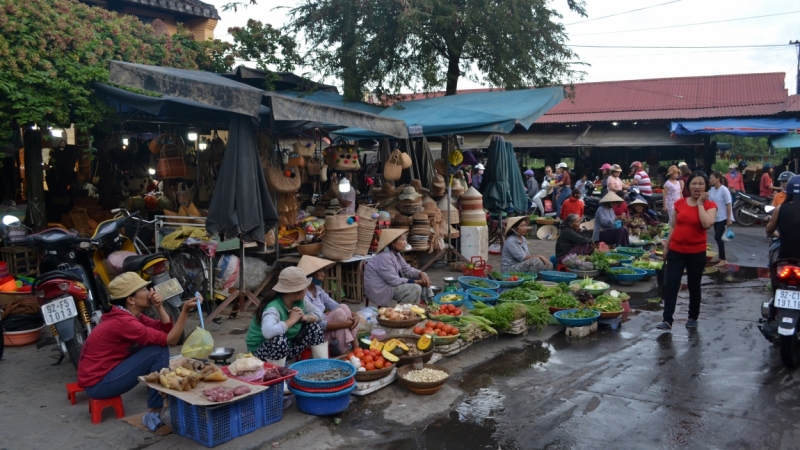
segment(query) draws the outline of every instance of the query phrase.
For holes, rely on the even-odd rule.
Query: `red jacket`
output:
[[[163,347],[167,345],[167,334],[173,327],[173,323],[165,324],[141,314],[137,319],[128,311],[115,306],[107,313],[103,314],[101,323],[96,327],[88,337],[82,349],[78,367],[78,385],[85,388],[93,386],[99,382],[116,366],[135,352],[135,344],[140,347],[156,345]]]
[[[582,218],[584,214],[584,204],[582,200],[570,197],[562,203],[561,215],[560,216],[562,220],[566,220],[567,216],[571,214],[576,214]]]

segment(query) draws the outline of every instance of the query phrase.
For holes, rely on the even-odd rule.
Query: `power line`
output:
[[[734,49],[710,51],[680,51],[664,53],[655,53],[635,54],[623,53],[617,54],[591,55],[585,56],[585,59],[610,58],[630,57],[649,56],[669,56],[676,55],[699,54],[708,55],[706,54],[721,53],[725,53],[746,51],[750,51],[753,49],[745,48],[740,49]],[[783,48],[776,47],[774,48],[763,49],[760,51],[774,51],[778,50],[782,51],[786,49]],[[762,58],[769,58],[774,57],[774,55],[767,55]],[[751,60],[755,58],[747,58]]]
[[[763,15],[720,20],[685,24],[663,26],[659,27],[654,27],[635,29],[592,33],[578,34],[572,36],[587,36],[626,33],[631,32],[648,31],[666,29],[686,27],[702,25],[715,24],[728,22],[748,20],[800,13],[800,11],[789,11],[791,12],[786,12]]]
[[[762,48],[787,46],[791,44],[776,44],[754,45],[743,45],[721,46],[624,46],[602,45],[592,45],[568,44],[569,47],[582,48],[605,48],[628,49],[711,49],[734,48]]]
[[[634,12],[636,12],[665,5],[675,3],[682,0],[673,0],[668,2],[667,2],[649,6],[627,11],[622,12],[590,19],[585,20],[568,24],[565,24],[565,26],[580,24],[593,21],[622,15]]]

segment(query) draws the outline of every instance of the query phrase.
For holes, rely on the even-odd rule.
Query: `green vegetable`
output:
[[[580,309],[575,311],[571,311],[565,314],[560,315],[561,318],[570,319],[581,319],[594,318],[596,315],[595,311],[591,310]]]
[[[623,310],[621,303],[621,300],[610,295],[601,295],[595,299],[595,301],[592,305],[593,309],[603,312],[619,312]]]
[[[490,307],[484,303],[480,301],[474,301],[472,302],[475,309],[484,309]]]
[[[605,271],[609,269],[610,265],[608,260],[605,256],[605,254],[601,252],[596,251],[592,253],[591,262],[595,270]]]
[[[503,278],[500,272],[496,271],[492,271],[490,274],[490,277],[496,280],[503,280]]]
[[[616,269],[612,270],[612,273],[618,275],[632,274],[636,274],[637,272],[633,270],[629,269],[623,269],[625,268],[621,269]]]
[[[518,288],[514,288],[505,291],[499,295],[499,299],[506,301],[517,302],[524,302],[536,300],[539,298],[536,295],[527,290]]]
[[[547,301],[547,306],[558,308],[579,308],[581,304],[574,296],[570,294],[565,293],[556,295],[552,298]]]
[[[491,285],[485,281],[479,280],[472,280],[467,283],[469,286],[481,288],[491,288]]]
[[[472,296],[486,298],[492,297],[492,295],[486,292],[479,291],[475,291],[470,293]]]

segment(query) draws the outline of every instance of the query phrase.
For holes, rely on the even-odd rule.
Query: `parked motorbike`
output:
[[[762,317],[759,321],[759,328],[764,336],[771,342],[779,345],[781,362],[788,369],[794,369],[800,366],[800,335],[798,335],[798,320],[800,320],[800,259],[789,258],[777,259],[770,264],[770,276],[774,294],[772,298],[767,302],[762,303],[761,311]]]
[[[733,215],[737,223],[742,226],[747,227],[753,226],[756,222],[761,221],[763,222],[765,217],[769,220],[766,208],[770,203],[769,199],[739,191],[737,194],[737,199],[733,207]]]
[[[103,312],[110,306],[105,288],[94,276],[89,254],[94,244],[91,239],[80,237],[77,233],[58,228],[51,228],[26,237],[26,245],[43,250],[44,255],[40,263],[40,276],[34,281],[33,290],[40,305],[46,325],[50,326],[52,337],[37,344],[37,348],[55,344],[60,347],[62,354],[57,363],[58,365],[67,355],[77,370],[82,345],[94,326],[98,325]]]

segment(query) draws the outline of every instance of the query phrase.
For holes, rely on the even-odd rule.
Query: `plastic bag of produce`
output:
[[[370,306],[362,309],[356,314],[359,320],[357,334],[367,333],[366,334],[371,333],[374,326],[377,325],[377,319],[378,315],[377,311],[374,307]]]
[[[214,340],[210,333],[207,330],[197,327],[186,339],[181,350],[181,354],[183,357],[196,359],[205,359],[212,351],[214,347]]]

